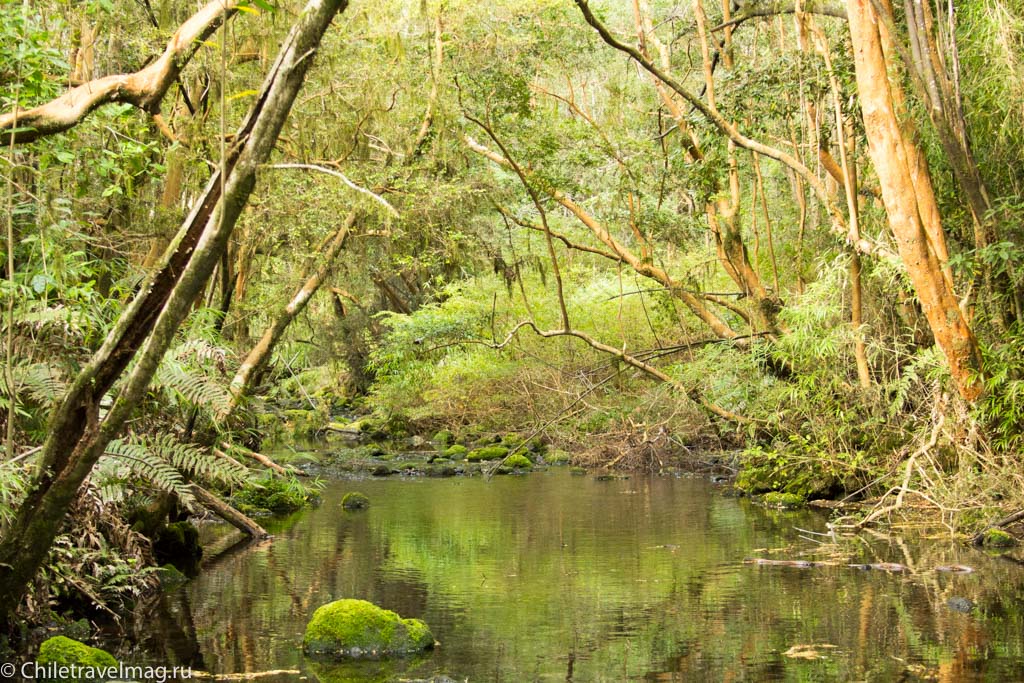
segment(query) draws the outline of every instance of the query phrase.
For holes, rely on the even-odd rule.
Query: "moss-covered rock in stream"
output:
[[[119,666],[118,662],[110,653],[64,636],[55,636],[42,643],[36,660],[36,664],[43,665],[52,664],[62,666],[69,666],[73,665],[84,668],[105,669]]]
[[[162,588],[167,589],[173,589],[187,582],[189,578],[173,565],[166,564],[157,568],[155,573],[159,581]]]
[[[781,492],[769,492],[762,497],[762,501],[765,506],[780,509],[795,509],[804,507],[806,503],[805,499],[801,496],[793,493]]]
[[[364,494],[358,491],[354,491],[345,494],[342,499],[341,504],[344,509],[349,510],[360,510],[368,508],[370,504],[369,498]]]
[[[153,540],[153,553],[158,563],[172,565],[187,575],[195,575],[203,552],[199,542],[199,534],[197,528],[188,521],[180,521],[165,525],[160,529]]]
[[[317,497],[315,492],[309,489],[293,477],[268,476],[245,484],[233,494],[232,501],[242,512],[250,515],[264,513],[284,514],[296,511],[315,501]]]
[[[445,458],[454,459],[460,459],[465,458],[469,451],[466,446],[459,444],[454,444],[446,449],[443,453]]]
[[[436,445],[445,446],[451,445],[454,441],[454,436],[452,432],[448,430],[440,430],[433,435],[432,440]]]
[[[982,538],[982,545],[987,548],[1008,548],[1016,545],[1017,541],[1012,535],[1002,529],[994,528],[990,528],[983,533]]]
[[[466,459],[471,462],[498,460],[503,458],[508,454],[509,449],[503,446],[485,446],[471,451],[467,454]]]
[[[528,469],[532,468],[533,464],[526,456],[520,453],[517,453],[507,457],[504,463],[505,466],[514,469]]]
[[[307,654],[339,658],[375,658],[413,654],[434,647],[434,637],[425,623],[416,619],[404,619],[394,612],[383,609],[367,601],[352,599],[343,599],[322,606],[316,610],[306,628],[303,640],[303,651]]]

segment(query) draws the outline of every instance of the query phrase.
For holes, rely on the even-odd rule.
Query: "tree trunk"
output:
[[[115,438],[143,396],[151,378],[196,296],[204,287],[253,188],[258,167],[268,159],[322,37],[334,16],[347,5],[346,0],[310,0],[286,39],[259,96],[235,140],[240,142],[223,159],[227,176],[222,186],[219,172],[211,179],[205,194],[185,222],[161,268],[119,318],[105,342],[75,380],[53,414],[40,458],[40,468],[0,545],[0,620],[10,619],[24,595],[27,586],[44,561],[71,502],[110,441]],[[139,357],[106,415],[100,419],[99,402],[135,356]]]
[[[240,366],[230,385],[232,396],[231,406],[232,411],[259,380],[274,348],[290,323],[304,308],[320,287],[330,271],[334,261],[344,246],[351,229],[357,218],[356,211],[351,211],[334,235],[315,268],[289,302],[277,314]]]
[[[879,32],[878,19],[870,0],[848,0],[847,5],[859,97],[872,161],[880,181],[882,197],[901,258],[915,289],[936,342],[944,354],[958,392],[967,401],[975,401],[982,393],[981,358],[977,340],[960,311],[945,264],[945,241],[925,161],[914,139],[908,118],[901,124],[893,103],[902,99],[899,83],[890,79]]]

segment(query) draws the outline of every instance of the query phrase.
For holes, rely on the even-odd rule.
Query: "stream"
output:
[[[940,534],[928,539],[864,534],[835,544],[800,530],[824,533],[827,516],[817,511],[768,511],[701,478],[637,475],[607,482],[557,469],[525,476],[367,479],[327,480],[320,506],[266,522],[274,540],[226,552],[209,562],[197,578],[163,596],[147,620],[146,637],[132,657],[137,661],[223,673],[286,670],[259,681],[380,681],[429,679],[463,681],[749,681],[875,680],[1024,681],[1024,567],[1015,560],[1020,551],[1001,558],[965,547]],[[305,624],[318,605],[345,597],[361,598],[428,623],[440,645],[421,659],[328,666],[305,660],[299,648]],[[828,560],[837,566],[801,568],[743,563],[753,557]],[[343,493],[362,490],[372,500],[369,510],[348,512],[340,507]],[[845,563],[899,562],[911,570],[900,574],[846,567]],[[233,531],[210,524],[203,533],[212,544]],[[941,573],[935,566],[969,564],[973,574]]]

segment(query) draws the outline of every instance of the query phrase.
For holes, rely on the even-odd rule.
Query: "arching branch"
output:
[[[713,33],[729,27],[734,27],[754,18],[796,13],[797,12],[823,15],[837,18],[846,19],[847,15],[845,8],[841,2],[834,2],[827,0],[769,0],[765,2],[753,1],[740,4],[740,9],[731,19],[710,29]]]
[[[73,128],[101,105],[120,102],[131,104],[151,114],[157,114],[165,94],[205,40],[225,21],[238,11],[239,0],[212,0],[179,27],[170,39],[162,55],[149,65],[134,73],[105,76],[75,87],[57,98],[32,109],[15,111],[0,115],[0,135],[4,144],[23,144]]]

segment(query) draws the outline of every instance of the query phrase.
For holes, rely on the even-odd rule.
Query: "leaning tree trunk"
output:
[[[40,468],[0,545],[0,619],[9,620],[24,596],[28,584],[42,565],[73,498],[99,458],[141,400],[157,366],[225,248],[231,232],[254,186],[257,168],[268,159],[322,37],[334,16],[347,5],[347,0],[310,0],[289,34],[253,108],[235,139],[240,142],[227,154],[223,196],[217,201],[221,185],[219,174],[212,178],[204,195],[185,222],[161,268],[122,315],[94,358],[80,373],[54,413],[42,451]],[[100,419],[99,402],[138,351],[138,359],[106,415]]]
[[[250,351],[240,366],[230,385],[232,412],[258,382],[269,360],[273,350],[289,325],[305,308],[310,299],[318,290],[332,268],[335,259],[344,247],[351,229],[357,219],[357,213],[353,209],[335,232],[313,271],[309,273],[298,290],[287,304],[277,313],[256,344]]]
[[[870,0],[848,0],[847,5],[859,97],[872,161],[880,181],[882,197],[901,258],[917,294],[936,342],[945,356],[959,395],[972,402],[982,394],[981,358],[977,340],[960,310],[952,288],[951,276],[945,269],[945,246],[941,223],[926,165],[907,122],[900,123],[893,104],[903,99],[899,83],[890,79],[879,33],[879,19]]]

